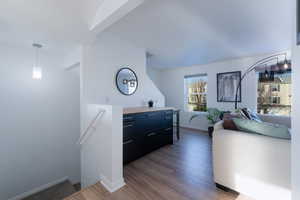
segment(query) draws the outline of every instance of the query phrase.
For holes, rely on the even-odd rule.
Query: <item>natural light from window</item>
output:
[[[206,112],[207,110],[207,74],[202,74],[198,75],[184,76],[185,88],[185,100],[186,110],[192,112],[190,111]]]
[[[277,115],[290,116],[291,114],[291,102],[292,98],[291,77],[291,72],[288,72],[284,73],[280,73],[273,75],[275,76],[273,81],[264,82],[259,79],[258,80],[258,91],[257,108],[257,112],[260,114],[266,114]]]

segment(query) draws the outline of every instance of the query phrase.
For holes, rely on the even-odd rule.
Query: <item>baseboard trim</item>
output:
[[[102,176],[101,181],[100,181],[103,186],[111,193],[112,193],[118,190],[124,186],[126,185],[123,178],[122,178],[117,181],[113,182],[109,181],[106,177]]]
[[[63,178],[50,182],[44,185],[38,187],[31,190],[18,195],[7,200],[20,200],[27,197],[42,191],[51,187],[58,184],[63,182],[69,179],[67,178],[69,177],[63,177]]]

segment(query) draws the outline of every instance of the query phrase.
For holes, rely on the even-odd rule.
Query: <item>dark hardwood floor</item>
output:
[[[229,192],[225,192],[216,188],[213,180],[211,140],[206,133],[185,129],[181,129],[181,141],[175,140],[174,145],[170,145],[162,148],[144,157],[125,166],[124,171],[126,186],[114,193],[109,194],[99,183],[72,196],[67,200],[92,200],[101,199],[124,200],[212,200],[249,200],[249,198]]]

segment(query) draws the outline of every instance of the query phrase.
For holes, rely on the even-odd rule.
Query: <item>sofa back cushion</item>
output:
[[[278,124],[288,126],[286,127],[291,128],[291,117],[289,116],[284,116],[268,115],[259,115],[260,119],[265,122]]]
[[[286,126],[273,124],[264,122],[258,122],[253,120],[249,120],[234,118],[233,121],[238,129],[239,130],[245,132],[258,134],[273,137],[283,139],[291,139],[291,136],[289,130]]]
[[[238,113],[224,113],[223,118],[223,128],[229,130],[238,130],[238,129],[233,121],[234,118],[241,118],[242,116]]]
[[[234,118],[242,118],[242,116],[238,113],[225,113],[223,116],[223,120],[232,120]]]
[[[238,130],[238,129],[235,124],[233,120],[231,119],[224,119],[223,122],[223,128],[229,130]]]

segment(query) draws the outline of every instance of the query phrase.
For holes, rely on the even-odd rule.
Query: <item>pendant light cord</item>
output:
[[[35,64],[36,66],[34,67],[39,67],[39,49],[43,47],[41,44],[34,43],[32,46],[35,48],[36,48],[36,54],[35,58],[36,56]]]
[[[36,46],[36,54],[35,67],[38,67],[39,62],[38,64],[39,60],[38,48]]]

